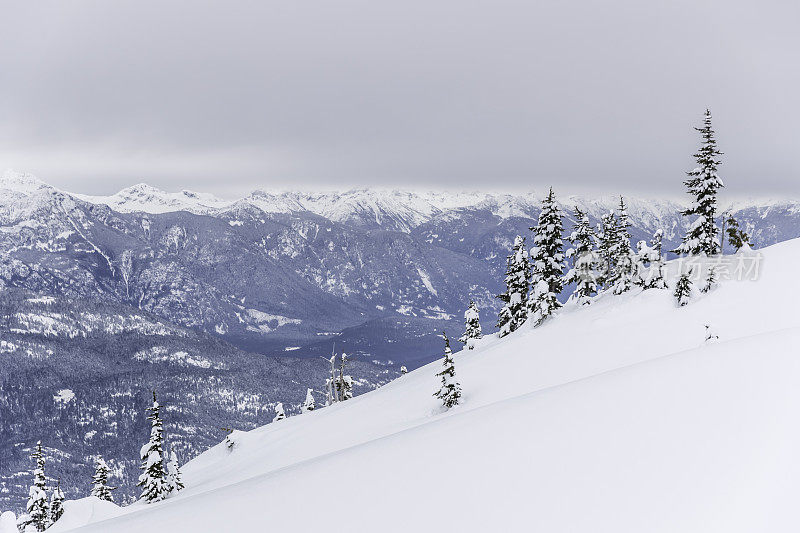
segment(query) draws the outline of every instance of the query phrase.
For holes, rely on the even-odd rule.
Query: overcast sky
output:
[[[341,188],[359,186],[528,190],[552,184],[561,189],[613,192],[678,193],[699,138],[694,129],[706,107],[711,108],[725,162],[720,170],[731,194],[800,194],[800,31],[800,3],[789,1],[695,0],[660,2],[626,1],[398,0],[164,1],[0,1],[0,167],[28,171],[57,186],[77,192],[109,193],[142,180],[168,190],[196,189],[233,197],[257,188]]]

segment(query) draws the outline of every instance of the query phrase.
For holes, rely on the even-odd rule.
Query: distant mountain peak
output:
[[[44,189],[53,189],[53,187],[47,184],[32,174],[16,171],[12,169],[6,169],[0,176],[0,189],[13,191],[27,194]]]
[[[127,187],[119,191],[116,195],[137,194],[170,194],[162,190],[143,182],[137,184]]]
[[[233,202],[226,201],[208,193],[202,193],[186,190],[178,192],[168,192],[145,183],[140,183],[123,189],[117,193],[109,196],[74,195],[86,201],[97,204],[104,204],[120,212],[132,212],[161,213],[177,211],[186,211],[194,213],[207,213],[211,211],[229,206]]]

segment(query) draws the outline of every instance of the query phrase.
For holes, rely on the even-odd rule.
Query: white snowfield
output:
[[[648,532],[800,532],[800,312],[800,281],[797,276],[800,241],[789,241],[764,250],[760,281],[727,282],[707,295],[697,295],[687,307],[676,308],[670,289],[604,297],[587,308],[567,308],[540,328],[519,331],[504,339],[486,338],[455,356],[457,378],[464,391],[463,404],[445,413],[434,396],[440,361],[416,370],[379,389],[349,401],[232,436],[237,443],[231,451],[221,444],[188,463],[184,469],[185,490],[165,502],[151,505],[138,504],[119,510],[120,516],[78,529],[85,533],[192,532],[430,531],[639,533]],[[720,340],[705,342],[705,324]]]

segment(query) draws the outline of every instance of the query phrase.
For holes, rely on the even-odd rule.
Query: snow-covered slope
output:
[[[800,241],[794,240],[765,249],[759,281],[729,282],[677,309],[668,290],[604,297],[587,308],[567,308],[541,328],[521,330],[505,339],[485,338],[474,351],[455,354],[457,376],[464,390],[463,404],[445,413],[431,395],[437,388],[438,362],[418,369],[378,390],[346,402],[233,436],[237,443],[231,451],[221,444],[185,465],[186,490],[164,503],[126,507],[117,518],[92,524],[79,531],[113,533],[148,531],[192,532],[309,531],[324,529],[359,531],[720,532],[797,531],[800,525],[795,503],[800,499],[800,432],[797,421],[800,404],[800,360],[795,352],[800,339],[800,317],[793,308],[800,295],[794,261],[800,254]],[[720,340],[705,342],[705,324]]]

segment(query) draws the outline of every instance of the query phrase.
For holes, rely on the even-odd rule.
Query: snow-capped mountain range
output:
[[[486,210],[499,218],[526,217],[537,210],[545,194],[533,193],[518,194],[477,192],[444,192],[367,189],[313,193],[293,191],[274,193],[257,190],[242,199],[224,200],[209,194],[184,190],[177,193],[166,192],[143,183],[128,188],[109,196],[73,195],[88,202],[106,205],[119,212],[141,212],[154,214],[181,211],[207,215],[218,215],[244,204],[255,207],[267,214],[285,214],[312,213],[335,222],[356,225],[361,227],[406,232],[434,219],[459,210]],[[610,196],[588,200],[574,195],[560,200],[564,206],[578,206],[597,217],[617,206],[620,197]],[[633,199],[628,203],[631,213],[644,215],[672,214],[680,207],[676,202]]]
[[[342,347],[372,358],[409,360],[430,355],[436,330],[459,328],[460,317],[470,298],[477,302],[488,327],[493,321],[507,253],[515,235],[527,235],[536,221],[544,191],[516,195],[486,192],[451,193],[361,189],[342,192],[256,192],[237,200],[223,200],[209,194],[184,191],[172,194],[141,183],[110,196],[89,196],[63,192],[30,175],[6,171],[0,180],[0,283],[47,295],[101,294],[185,326],[216,335],[247,349],[273,354],[302,347],[298,356],[328,353],[334,340]],[[800,236],[800,201],[726,202],[723,195],[721,202],[751,235],[755,248]],[[678,244],[685,223],[677,201],[630,198],[626,198],[634,241],[648,239],[657,228],[664,231],[666,250]],[[593,222],[619,204],[618,196],[585,197],[560,197],[568,229],[576,205],[588,213]]]

